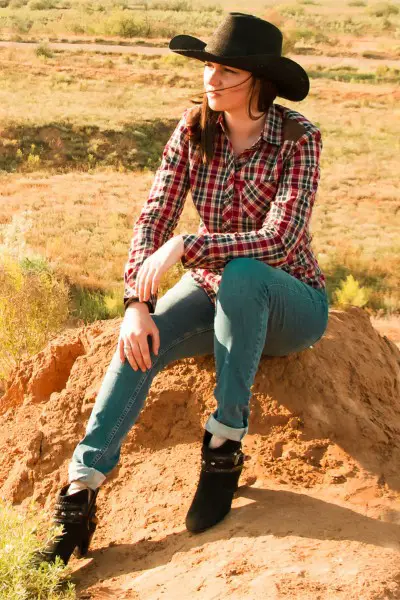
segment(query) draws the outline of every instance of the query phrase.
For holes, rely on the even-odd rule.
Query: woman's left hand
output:
[[[171,238],[156,251],[145,260],[139,269],[136,280],[136,294],[141,302],[146,301],[150,299],[150,294],[156,294],[161,278],[168,269],[180,260],[184,253],[183,236],[179,235]]]

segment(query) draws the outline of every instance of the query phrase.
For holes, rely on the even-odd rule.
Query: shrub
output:
[[[344,307],[352,305],[355,306],[362,307],[366,305],[369,299],[371,291],[365,287],[364,288],[359,285],[358,281],[354,279],[353,275],[349,274],[345,280],[341,282],[340,288],[335,291],[334,296],[336,302],[339,307]]]
[[[28,4],[28,8],[32,10],[47,10],[55,8],[57,4],[54,0],[30,0]]]
[[[52,58],[54,55],[53,51],[50,48],[47,44],[43,43],[41,44],[40,44],[35,48],[35,52],[36,56],[41,57],[48,58]]]
[[[20,34],[27,33],[30,31],[33,25],[33,20],[30,20],[22,17],[14,16],[13,16],[11,20],[11,24],[13,31],[15,31]]]
[[[127,16],[122,12],[117,12],[112,14],[105,24],[105,33],[108,35],[114,35],[129,38],[143,34],[143,30],[144,24],[134,17],[129,15]]]
[[[372,15],[378,17],[388,17],[392,15],[397,15],[400,11],[399,7],[393,4],[389,3],[381,3],[370,7],[368,12]]]
[[[9,5],[10,8],[15,8],[17,9],[27,5],[28,1],[29,0],[10,0]]]
[[[148,7],[153,10],[157,10],[186,11],[193,11],[192,2],[189,0],[164,0],[161,2],[152,2]]]
[[[112,297],[105,297],[103,291],[99,290],[91,290],[78,286],[73,286],[71,290],[73,307],[71,310],[71,316],[77,319],[82,320],[85,324],[93,322],[97,320],[104,320],[115,316]]]
[[[39,568],[33,568],[29,563],[33,552],[41,547],[43,542],[39,544],[39,536],[46,536],[44,544],[55,536],[61,529],[53,526],[49,527],[34,509],[33,505],[25,516],[7,503],[0,501],[0,600],[20,600],[24,599],[59,600],[72,600],[76,598],[75,587],[71,582],[67,582],[65,577],[70,574],[70,568],[65,566],[59,558],[54,564],[45,563]]]
[[[42,259],[16,259],[4,251],[0,257],[0,377],[6,377],[14,366],[18,366],[21,360],[40,351],[53,336],[61,331],[67,320],[69,311],[69,294],[67,285],[62,281],[58,281],[47,263]]]

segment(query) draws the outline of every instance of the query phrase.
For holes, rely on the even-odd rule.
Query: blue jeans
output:
[[[262,355],[283,356],[306,349],[322,337],[328,323],[328,301],[326,291],[313,288],[283,271],[251,258],[236,258],[227,263],[223,271],[215,306],[200,285],[186,272],[178,282],[159,299],[153,318],[160,332],[160,345],[157,357],[152,351],[152,338],[148,337],[152,367],[144,372],[132,368],[127,359],[122,364],[117,348],[105,374],[87,425],[85,435],[75,448],[69,467],[69,481],[81,480],[94,489],[102,484],[107,474],[118,464],[122,442],[136,421],[147,397],[153,378],[170,363],[178,359],[214,353],[216,369],[216,386],[214,390],[218,408],[209,417],[205,427],[210,433],[233,440],[241,440],[248,430],[250,390]]]

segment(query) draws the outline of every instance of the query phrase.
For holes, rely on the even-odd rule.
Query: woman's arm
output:
[[[171,237],[181,215],[189,188],[188,153],[188,130],[185,117],[189,109],[186,109],[167,143],[164,148],[161,163],[156,172],[148,198],[142,209],[141,213],[134,225],[129,251],[129,256],[124,268],[124,305],[126,309],[132,298],[137,298],[137,291],[135,287],[137,273],[144,261],[166,242]],[[154,313],[156,306],[158,294],[151,294],[149,309],[150,313]]]
[[[180,262],[186,267],[222,268],[231,259],[241,257],[255,258],[276,267],[282,266],[296,249],[309,222],[320,177],[320,156],[322,148],[321,132],[317,129],[303,135],[294,145],[294,151],[286,160],[276,194],[261,229],[242,233],[216,233],[200,235],[192,234],[183,234],[184,254]]]

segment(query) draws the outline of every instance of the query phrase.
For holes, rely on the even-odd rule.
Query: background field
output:
[[[189,2],[147,2],[147,8],[127,2],[75,2],[43,0],[0,0],[0,105],[0,239],[1,249],[19,259],[29,257],[31,264],[44,261],[58,278],[65,278],[71,292],[68,324],[122,315],[123,273],[134,222],[147,196],[166,141],[185,108],[193,105],[190,99],[202,89],[202,64],[172,54],[167,47],[170,36],[184,32],[207,39],[228,10],[243,10],[238,2],[202,5]],[[305,101],[297,103],[278,98],[276,102],[298,110],[321,128],[323,136],[322,175],[312,223],[314,249],[327,276],[331,304],[336,306],[338,289],[350,273],[365,293],[361,301],[350,291],[350,296],[373,314],[395,318],[400,309],[399,276],[400,223],[398,185],[400,70],[400,3],[302,1],[295,4],[253,2],[251,13],[275,22],[284,32],[284,52],[304,65],[311,78],[311,92]],[[197,231],[198,219],[190,193],[176,233]],[[182,268],[176,266],[165,276],[160,289],[160,296],[182,275]],[[70,42],[69,46],[52,45],[48,40]],[[102,40],[104,46],[96,47],[93,42]]]

